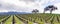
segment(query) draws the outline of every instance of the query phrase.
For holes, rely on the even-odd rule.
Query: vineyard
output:
[[[60,14],[16,14],[14,15],[0,15],[0,24],[60,24]]]

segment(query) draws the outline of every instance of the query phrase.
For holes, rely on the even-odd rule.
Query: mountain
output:
[[[2,15],[7,14],[29,14],[26,12],[0,12],[0,16],[2,13]]]

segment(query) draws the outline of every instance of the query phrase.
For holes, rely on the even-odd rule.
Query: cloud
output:
[[[42,1],[40,0],[18,0],[20,1],[31,2]]]
[[[49,5],[54,5],[58,7],[59,8],[60,8],[59,5],[60,7],[60,2],[59,4],[60,0],[0,0],[0,12],[6,10],[7,11],[11,11],[24,12],[30,12],[34,9],[38,9],[40,12],[41,13],[42,13],[45,7]],[[56,13],[54,10],[53,13],[55,12],[56,14],[58,12],[59,13],[60,12],[59,9]],[[57,4],[58,4],[58,5],[57,6]]]

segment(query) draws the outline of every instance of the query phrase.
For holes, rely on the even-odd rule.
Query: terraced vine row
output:
[[[5,15],[7,16],[3,15],[1,16],[0,14],[0,24],[4,24],[4,22],[11,16]]]
[[[26,14],[22,15],[15,15],[22,18],[25,20],[32,22],[31,23],[31,24],[36,23],[41,24],[60,24],[60,15],[52,14]],[[28,23],[30,24],[29,22]]]
[[[0,24],[60,24],[60,14],[21,14],[17,15],[4,15],[0,17]],[[3,18],[2,19],[2,17],[3,17]]]

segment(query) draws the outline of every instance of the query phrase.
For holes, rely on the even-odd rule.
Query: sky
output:
[[[34,9],[38,9],[39,11],[39,13],[43,13],[45,7],[49,5],[53,5],[57,7],[59,9],[52,12],[55,13],[60,14],[60,0],[0,0],[0,12],[7,12],[11,11],[20,12],[29,12],[29,13]],[[49,13],[49,11],[45,12],[48,13]]]

